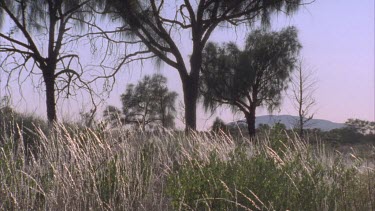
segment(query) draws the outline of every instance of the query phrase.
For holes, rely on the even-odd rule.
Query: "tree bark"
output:
[[[191,130],[196,130],[196,109],[198,94],[198,80],[195,81],[194,78],[188,77],[182,80],[183,86],[184,101],[185,107],[185,121],[186,125],[185,130],[187,132]]]
[[[187,132],[191,130],[196,131],[196,113],[198,96],[199,84],[199,79],[202,62],[202,51],[204,44],[201,43],[201,34],[200,30],[195,29],[193,32],[193,50],[192,54],[190,58],[190,64],[191,70],[189,75],[181,78],[183,85],[184,98],[185,108],[185,120],[186,124],[185,131]]]
[[[52,125],[57,119],[56,110],[55,91],[55,82],[54,75],[50,73],[46,73],[48,74],[44,74],[44,80],[46,88],[46,99],[47,117],[49,125]]]
[[[251,138],[255,137],[256,133],[255,125],[256,113],[256,106],[251,105],[250,108],[249,112],[244,114],[246,115],[245,116],[247,123],[248,131]]]
[[[303,138],[303,134],[304,124],[304,120],[303,115],[300,114],[299,119],[299,134],[300,138]]]

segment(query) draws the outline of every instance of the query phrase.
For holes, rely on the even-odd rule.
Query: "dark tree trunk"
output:
[[[303,138],[303,134],[304,124],[304,120],[302,115],[300,115],[299,120],[299,134],[300,138]]]
[[[49,73],[48,74],[44,74],[44,80],[46,88],[46,100],[47,116],[48,122],[51,126],[57,119],[56,112],[55,91],[55,82],[54,75]]]
[[[185,121],[186,125],[185,130],[187,132],[191,130],[196,130],[196,109],[198,94],[198,81],[193,81],[195,80],[190,77],[189,77],[182,81],[183,85],[184,102],[185,106]]]
[[[297,99],[299,111],[299,134],[301,139],[303,137],[304,119],[304,115],[303,110],[302,112],[304,102],[303,93],[303,81],[302,74],[303,73],[299,72],[299,94],[298,92],[299,97]]]
[[[250,111],[247,113],[245,113],[245,117],[247,122],[248,130],[250,137],[254,138],[256,134],[255,123],[256,115],[255,117],[256,111],[256,107],[252,105],[250,107]]]
[[[191,130],[196,130],[196,113],[198,96],[199,84],[199,76],[201,68],[202,62],[202,52],[203,46],[200,42],[199,30],[197,31],[193,30],[193,51],[191,56],[190,61],[191,70],[189,76],[181,77],[183,85],[184,98],[185,110],[185,121],[186,125],[185,130],[187,132]]]

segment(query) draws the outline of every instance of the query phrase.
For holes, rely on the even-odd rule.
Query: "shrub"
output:
[[[168,177],[167,193],[171,196],[174,209],[205,210],[233,210],[237,209],[254,210],[342,210],[348,209],[353,210],[368,210],[373,209],[374,196],[373,195],[375,188],[374,184],[365,185],[364,181],[374,178],[374,172],[365,176],[365,180],[358,178],[364,176],[356,168],[346,165],[343,160],[336,159],[332,165],[328,165],[318,157],[314,156],[314,150],[307,148],[297,148],[287,147],[284,151],[279,153],[268,146],[260,146],[257,152],[251,156],[246,153],[246,148],[237,148],[228,161],[218,159],[216,154],[212,154],[208,162],[200,161],[196,159],[181,166]]]

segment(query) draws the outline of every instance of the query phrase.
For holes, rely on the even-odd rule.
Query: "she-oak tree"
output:
[[[295,66],[301,46],[297,37],[297,30],[293,27],[289,27],[279,32],[266,32],[261,30],[257,30],[248,35],[245,48],[242,52],[234,43],[227,43],[220,47],[214,43],[208,43],[203,52],[203,60],[200,90],[204,98],[204,106],[208,109],[214,110],[219,105],[230,105],[233,109],[243,112],[246,119],[249,133],[250,136],[255,136],[255,128],[256,108],[260,106],[266,106],[271,111],[280,104],[281,98],[281,92],[286,89],[292,72]]]
[[[0,64],[1,71],[8,73],[10,77],[17,73],[19,77],[24,71],[28,75],[41,75],[43,79],[45,87],[46,99],[47,117],[50,124],[56,121],[56,98],[63,94],[67,97],[73,95],[75,90],[73,87],[80,89],[86,89],[91,93],[92,91],[86,82],[81,79],[83,71],[78,54],[74,53],[72,49],[76,39],[73,35],[74,28],[81,27],[85,17],[93,13],[87,13],[91,0],[0,0],[0,52],[6,55],[4,59]],[[7,27],[4,26],[3,20],[9,21]]]
[[[116,27],[119,33],[131,35],[127,37],[133,39],[128,44],[142,45],[140,50],[125,57],[127,58],[134,57],[141,59],[156,57],[164,62],[178,71],[182,83],[185,107],[185,116],[186,130],[196,130],[196,107],[198,96],[199,79],[202,65],[202,52],[213,31],[219,27],[224,26],[236,26],[244,24],[250,24],[260,20],[265,24],[269,23],[270,15],[276,12],[281,11],[286,14],[292,14],[301,4],[302,0],[201,0],[197,1],[183,0],[174,1],[154,0],[107,0],[103,7],[103,12],[114,20],[122,20],[121,26]],[[179,33],[189,33],[192,42],[183,44],[192,46],[192,51],[190,55],[190,61],[185,63],[183,55],[179,46]]]

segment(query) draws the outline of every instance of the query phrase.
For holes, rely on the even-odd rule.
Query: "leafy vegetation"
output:
[[[152,76],[145,76],[137,85],[129,84],[124,94],[121,95],[122,107],[122,115],[120,110],[113,106],[108,106],[104,113],[104,118],[114,126],[122,123],[125,124],[135,124],[145,130],[146,128],[153,128],[157,126],[165,128],[174,128],[174,117],[176,112],[175,105],[175,101],[177,97],[177,93],[169,90],[167,87],[167,79],[163,76],[159,74],[155,74]]]
[[[31,152],[34,156],[38,155],[34,153],[36,149],[36,146],[38,143],[39,138],[38,131],[45,133],[49,130],[47,125],[44,121],[33,116],[29,114],[22,114],[16,111],[7,105],[2,105],[4,106],[0,106],[0,146],[11,144],[14,151],[18,154],[18,148],[24,148],[24,152],[27,157],[31,156]]]
[[[347,167],[337,160],[333,162],[338,166],[329,166],[308,154],[302,155],[290,148],[280,154],[265,146],[267,148],[258,149],[257,154],[251,157],[247,155],[245,150],[240,148],[235,150],[230,156],[228,161],[222,161],[213,154],[207,162],[196,159],[185,165],[169,176],[168,185],[169,194],[173,197],[172,203],[176,209],[181,207],[190,210],[268,210],[343,210],[349,207],[354,210],[366,210],[371,209],[370,201],[374,199],[371,192],[367,191],[368,186],[358,181],[359,177],[354,167]],[[347,190],[343,196],[341,195],[343,190]],[[331,183],[334,178],[338,182]],[[350,191],[346,189],[356,187]],[[373,175],[368,180],[374,179]],[[358,194],[363,194],[359,199]]]
[[[111,45],[119,43],[126,43],[126,49],[132,48],[139,49],[131,53],[125,55],[126,60],[120,63],[120,67],[129,61],[142,60],[149,58],[157,58],[178,72],[181,80],[185,110],[185,122],[186,130],[196,130],[196,112],[198,96],[198,90],[200,74],[203,62],[202,58],[203,50],[211,36],[214,32],[224,28],[232,31],[237,26],[249,24],[252,25],[257,22],[262,23],[262,26],[269,26],[271,18],[273,14],[291,15],[301,7],[305,2],[301,0],[279,0],[275,1],[247,0],[238,0],[234,1],[222,0],[208,1],[204,0],[196,1],[174,1],[174,4],[165,1],[149,0],[151,1],[129,0],[107,0],[105,1],[100,1],[104,11],[111,20],[120,20],[116,22],[112,21],[112,29],[105,36]],[[190,60],[185,61],[184,54],[184,47],[180,46],[181,37],[177,34],[187,34],[191,36],[190,42],[184,44],[192,49],[189,53]],[[129,35],[127,36],[117,36],[121,39],[113,41],[113,31],[120,35]],[[168,14],[175,14],[171,16]]]
[[[4,131],[0,145],[0,210],[39,210],[44,209],[59,210],[63,207],[69,210],[193,210],[360,210],[373,210],[375,206],[375,182],[374,158],[362,157],[354,152],[348,153],[340,153],[322,143],[318,144],[310,144],[285,131],[282,125],[277,125],[269,130],[258,134],[265,134],[256,142],[251,142],[245,137],[234,137],[221,131],[214,133],[205,133],[161,132],[147,133],[125,130],[109,130],[104,127],[98,126],[87,128],[71,125],[56,125],[54,133],[47,135],[40,127],[31,127],[38,156],[24,156],[27,149],[23,146],[15,147],[16,142],[27,137],[27,133],[17,126],[14,131]],[[368,154],[375,153],[375,148],[368,147]],[[3,121],[3,126],[17,124]],[[13,138],[15,134],[19,134],[17,139]]]
[[[262,30],[255,30],[248,35],[246,42],[245,49],[241,51],[234,43],[227,43],[220,46],[214,43],[208,43],[203,52],[203,61],[200,85],[200,92],[203,97],[203,103],[206,109],[213,111],[220,105],[229,105],[233,110],[237,110],[243,113],[247,121],[248,131],[250,136],[255,136],[255,120],[257,107],[264,106],[271,110],[280,105],[282,95],[282,91],[286,89],[297,59],[301,46],[298,40],[296,27],[289,27],[277,32],[270,32]]]
[[[304,119],[309,120],[308,111],[314,101],[303,101],[307,94],[302,83],[305,79],[300,73],[296,99],[299,106],[300,126],[298,135],[281,123],[273,126],[261,125],[256,132],[255,125],[256,107],[265,106],[270,110],[280,105],[281,92],[286,89],[301,46],[297,38],[297,28],[289,27],[279,32],[266,32],[271,16],[278,13],[292,14],[305,2],[300,0],[261,1],[257,0],[176,1],[175,4],[163,1],[115,0],[49,0],[0,0],[0,45],[1,69],[6,75],[6,86],[11,86],[15,75],[19,85],[28,80],[34,85],[34,76],[40,79],[36,86],[45,88],[47,121],[20,113],[13,109],[5,97],[0,103],[0,210],[300,210],[375,210],[375,123],[350,118],[345,128],[324,132],[317,130],[304,130]],[[184,119],[186,133],[174,130],[175,102],[177,94],[168,90],[165,77],[161,75],[146,76],[136,85],[130,84],[121,98],[123,109],[109,106],[104,113],[106,123],[95,122],[94,115],[97,109],[93,96],[101,97],[93,91],[92,83],[103,80],[103,91],[109,91],[113,86],[110,82],[123,66],[137,61],[142,62],[152,58],[164,63],[177,71],[181,79],[185,113]],[[250,137],[244,136],[241,130],[233,130],[217,117],[210,132],[196,132],[198,88],[204,97],[204,107],[212,109],[225,103],[244,113]],[[81,112],[81,123],[58,123],[56,111],[57,98],[74,96],[85,89],[95,107],[88,112]],[[259,25],[264,28],[251,32],[242,51],[233,42],[220,46],[208,42],[217,28],[227,29],[246,24]],[[89,65],[84,67],[75,49],[81,39],[88,41],[93,54],[105,52],[99,62],[102,75]],[[185,46],[179,46],[182,33],[188,33],[191,50],[188,61],[183,54]],[[102,28],[97,20],[99,16],[112,22]],[[124,124],[135,124],[141,131],[118,126]],[[152,130],[156,127],[163,130]]]

